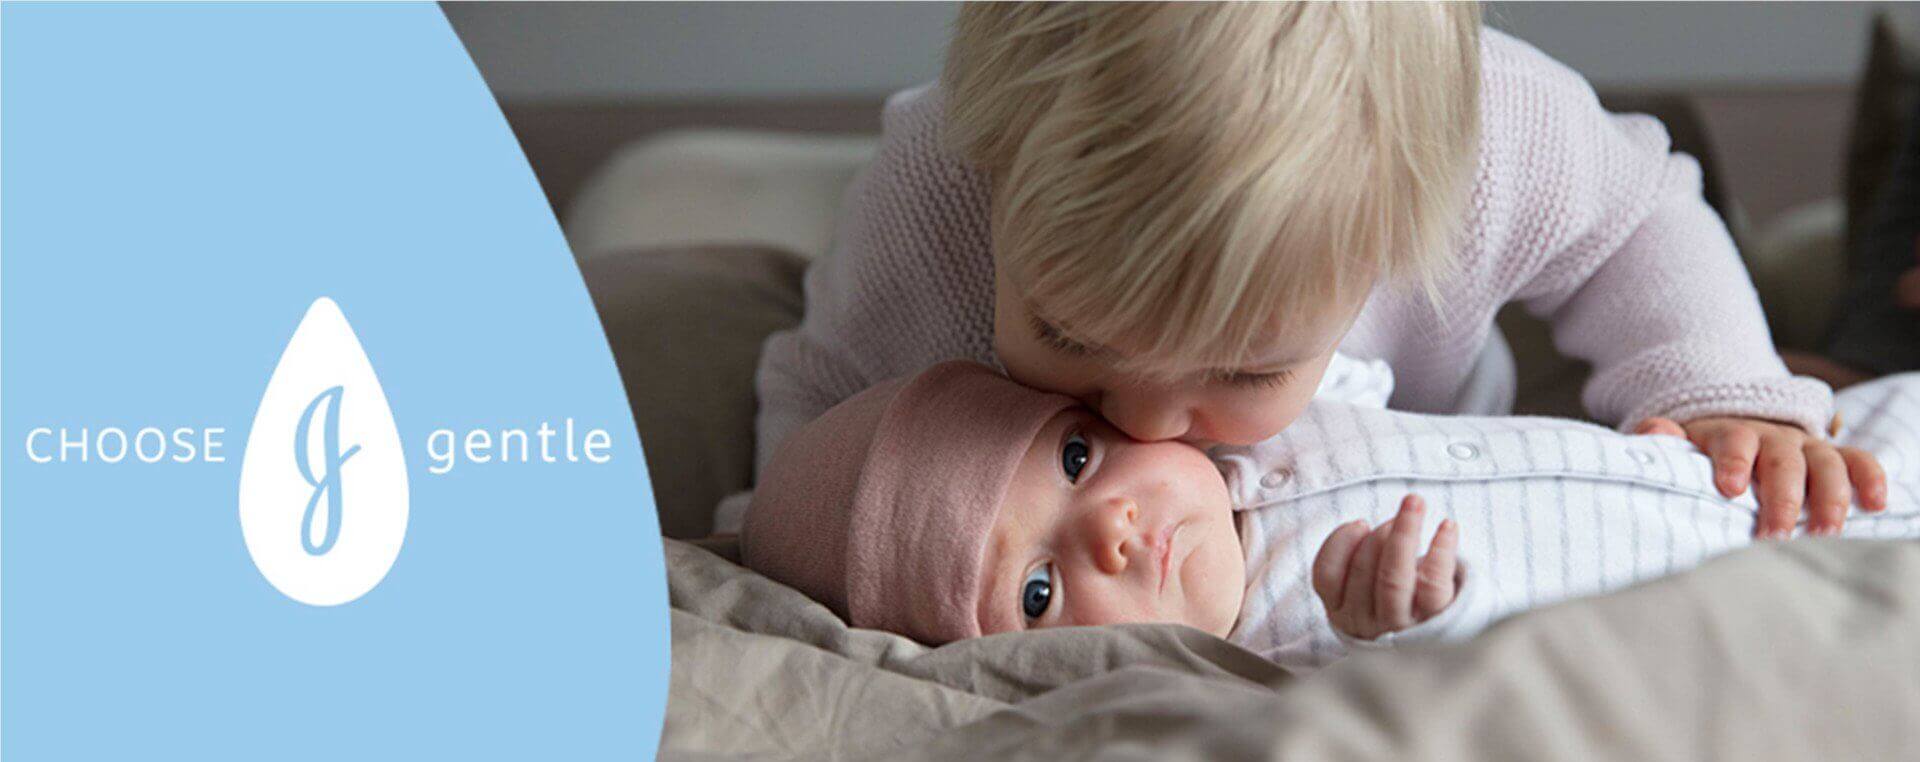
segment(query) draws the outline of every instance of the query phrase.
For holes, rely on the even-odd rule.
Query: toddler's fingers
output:
[[[1372,622],[1373,618],[1373,581],[1386,533],[1391,524],[1383,524],[1378,528],[1368,533],[1354,552],[1347,571],[1342,608],[1348,612],[1349,616],[1359,621],[1354,624],[1368,623],[1351,634],[1361,637],[1371,637],[1374,633]]]
[[[1373,583],[1375,587],[1373,615],[1381,625],[1392,631],[1411,626],[1416,567],[1420,549],[1419,542],[1425,507],[1421,497],[1410,494],[1404,498],[1385,538]]]
[[[1440,523],[1427,554],[1420,560],[1414,604],[1414,611],[1417,621],[1424,621],[1438,614],[1451,604],[1455,595],[1455,577],[1457,569],[1457,549],[1458,533],[1457,526],[1451,518]]]
[[[1758,535],[1775,539],[1784,539],[1790,535],[1800,516],[1807,485],[1807,465],[1804,453],[1798,442],[1788,443],[1786,435],[1768,437],[1763,444],[1756,468],[1760,509],[1758,527]]]
[[[1314,589],[1330,612],[1339,609],[1344,593],[1347,571],[1354,552],[1369,532],[1365,521],[1353,521],[1336,528],[1329,536],[1316,556],[1313,565],[1313,581]]]
[[[1689,438],[1698,447],[1710,456],[1714,464],[1716,485],[1725,497],[1734,497],[1746,491],[1752,480],[1755,460],[1759,452],[1761,441],[1758,432],[1747,426],[1731,425],[1714,428],[1707,436]]]
[[[1836,449],[1824,442],[1812,441],[1804,448],[1808,471],[1807,513],[1809,533],[1818,536],[1836,535],[1844,523],[1847,511],[1852,502],[1852,489],[1848,481],[1847,466]]]
[[[1838,452],[1847,468],[1849,478],[1864,510],[1871,512],[1885,511],[1887,507],[1887,490],[1885,473],[1876,456],[1866,451],[1853,447],[1839,447]]]
[[[1662,435],[1686,438],[1686,432],[1680,425],[1671,419],[1663,417],[1653,417],[1642,420],[1634,429],[1634,433],[1640,435]]]

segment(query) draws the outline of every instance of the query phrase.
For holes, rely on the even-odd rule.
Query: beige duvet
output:
[[[732,549],[667,540],[672,607],[672,673],[662,758],[751,755],[765,758],[952,759],[1104,756],[1145,759],[1701,759],[1920,760],[1920,544],[1804,540],[1736,552],[1691,572],[1613,595],[1561,605],[1509,620],[1466,645],[1361,656],[1298,679],[1220,639],[1173,625],[1081,628],[989,637],[932,650],[888,633],[850,629],[824,608],[721,557]]]

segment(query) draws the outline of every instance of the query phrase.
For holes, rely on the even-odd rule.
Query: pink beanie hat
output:
[[[886,381],[842,402],[783,441],[757,483],[743,529],[742,552],[745,565],[823,602],[856,627],[883,629],[934,645],[982,635],[977,602],[986,542],[1007,489],[1034,436],[1055,414],[1078,404],[1073,398],[1031,390],[978,363],[950,360],[911,377]]]

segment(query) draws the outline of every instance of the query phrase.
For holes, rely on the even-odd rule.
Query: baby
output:
[[[1436,417],[1379,409],[1379,385],[1354,402],[1322,389],[1295,426],[1257,445],[1206,452],[1178,441],[1142,442],[1129,438],[1069,397],[1033,391],[975,363],[955,361],[863,391],[797,432],[775,454],[753,498],[741,543],[746,565],[822,601],[857,627],[887,629],[929,644],[1042,627],[1141,622],[1181,623],[1224,637],[1294,670],[1319,667],[1354,649],[1466,638],[1505,614],[1677,572],[1751,541],[1757,508],[1751,495],[1725,499],[1714,486],[1712,462],[1679,437],[1622,435],[1596,426],[1556,419]],[[1920,375],[1868,383],[1840,395],[1841,409],[1857,425],[1840,440],[1875,453],[1888,465],[1889,509],[1849,520],[1843,534],[1864,537],[1920,537]]]

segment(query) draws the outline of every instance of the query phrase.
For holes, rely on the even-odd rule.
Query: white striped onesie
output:
[[[1710,557],[1751,544],[1756,508],[1752,490],[1728,500],[1714,487],[1710,459],[1676,436],[1628,436],[1597,426],[1561,419],[1517,417],[1447,417],[1398,412],[1342,401],[1322,393],[1293,426],[1263,444],[1215,451],[1233,497],[1247,562],[1248,587],[1232,640],[1296,672],[1325,666],[1355,648],[1464,639],[1506,615],[1574,597],[1609,591],[1695,567]],[[1444,517],[1457,521],[1464,580],[1455,602],[1435,618],[1372,643],[1338,637],[1310,585],[1311,562],[1332,529],[1359,518],[1376,525],[1394,514],[1402,497],[1412,491],[1429,504],[1422,548]],[[1887,472],[1889,510],[1878,515],[1852,510],[1841,535],[1856,538],[1920,538],[1920,374],[1905,374],[1846,389],[1835,400],[1848,427],[1835,441],[1874,452]]]

